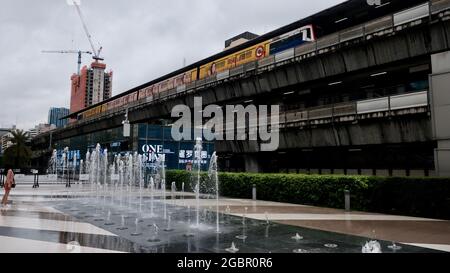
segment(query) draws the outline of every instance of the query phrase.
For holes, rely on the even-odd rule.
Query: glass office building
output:
[[[61,119],[64,117],[68,115],[69,115],[69,109],[65,108],[51,108],[49,111],[48,120],[48,124],[52,124],[56,126],[58,128],[62,128],[68,124],[68,119]]]
[[[77,167],[80,159],[85,159],[87,151],[92,152],[98,143],[102,149],[107,149],[111,159],[116,155],[123,155],[136,152],[143,156],[145,166],[149,169],[154,169],[156,159],[160,154],[165,154],[167,169],[185,169],[192,164],[194,157],[194,147],[195,143],[193,131],[191,140],[175,141],[172,137],[170,126],[153,125],[142,123],[140,124],[133,124],[130,137],[123,137],[123,127],[119,127],[78,136],[66,139],[56,142],[56,147],[59,156],[62,156],[62,151],[67,147],[69,148],[68,161],[73,160],[73,156],[77,154]],[[203,149],[200,155],[202,159],[201,163],[203,170],[207,170],[211,156],[215,150],[214,142],[210,142],[203,140]]]

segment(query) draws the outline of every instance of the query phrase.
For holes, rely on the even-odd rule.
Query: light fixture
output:
[[[337,85],[342,83],[342,81],[336,81],[338,82],[334,82],[327,84],[330,86]]]
[[[252,100],[248,100],[243,103],[250,103],[254,101]]]
[[[391,4],[391,2],[387,2],[385,3],[377,6],[374,8],[380,8],[385,6]]]
[[[338,23],[348,20],[348,17],[343,18],[336,21],[334,22],[337,23]]]
[[[284,93],[284,95],[290,95],[295,93],[295,91],[292,91]]]
[[[381,73],[376,73],[371,75],[371,77],[375,77],[385,75],[388,73],[386,72],[379,72]]]

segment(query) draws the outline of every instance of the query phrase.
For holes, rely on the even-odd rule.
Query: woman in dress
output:
[[[14,182],[14,174],[12,170],[10,168],[7,173],[6,181],[5,182],[4,187],[5,193],[2,199],[2,203],[3,207],[7,207],[7,204],[10,191]]]

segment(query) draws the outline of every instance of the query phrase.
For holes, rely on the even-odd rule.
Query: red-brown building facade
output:
[[[75,74],[71,76],[71,91],[70,112],[73,113],[100,102],[104,100],[109,99],[112,95],[112,79],[113,75],[112,71],[105,73],[106,65],[97,61],[92,63],[90,67],[84,66],[81,70],[79,75]]]

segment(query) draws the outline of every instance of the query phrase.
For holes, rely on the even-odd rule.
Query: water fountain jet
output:
[[[239,250],[236,246],[234,242],[232,242],[231,247],[226,249],[225,250],[230,253],[237,253]]]

